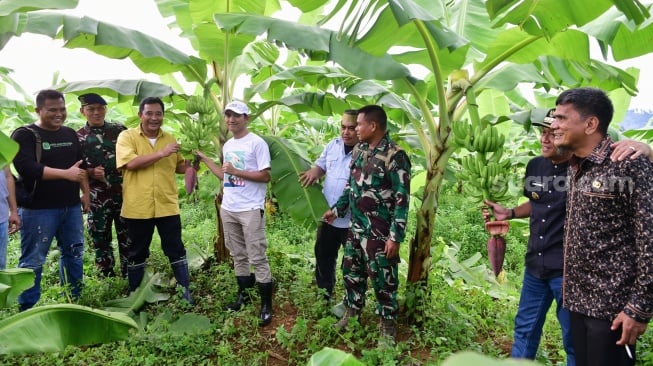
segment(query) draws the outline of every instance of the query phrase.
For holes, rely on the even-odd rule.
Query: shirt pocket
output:
[[[327,172],[331,172],[339,169],[338,159],[333,159],[327,159],[326,164]]]

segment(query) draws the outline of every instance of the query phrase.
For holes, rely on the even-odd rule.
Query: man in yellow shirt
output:
[[[123,172],[123,203],[121,215],[126,221],[130,240],[128,272],[128,279],[130,292],[135,290],[141,283],[144,273],[146,260],[149,256],[149,249],[155,226],[160,237],[163,251],[170,261],[177,283],[184,288],[183,298],[193,305],[189,290],[189,274],[185,248],[181,236],[181,224],[175,173],[185,173],[185,163],[179,151],[180,147],[174,137],[161,129],[164,113],[164,105],[160,98],[149,97],[141,101],[138,114],[140,119],[140,126],[123,131],[118,137],[116,149],[116,166]]]

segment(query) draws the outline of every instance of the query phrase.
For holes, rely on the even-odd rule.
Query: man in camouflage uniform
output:
[[[328,222],[343,216],[351,209],[351,218],[350,229],[345,247],[342,267],[346,294],[343,302],[346,307],[345,314],[335,326],[339,329],[346,328],[351,317],[358,316],[365,303],[365,295],[367,288],[367,277],[371,279],[377,301],[375,313],[380,316],[381,344],[394,344],[395,328],[398,307],[397,302],[399,247],[404,238],[409,204],[410,173],[411,167],[407,154],[395,143],[391,141],[387,133],[387,117],[381,106],[369,105],[358,110],[356,131],[360,141],[353,153],[350,178],[342,195],[334,206],[324,214],[323,219]]]
[[[116,159],[115,148],[118,135],[127,128],[124,125],[105,121],[107,102],[95,92],[78,96],[81,103],[80,113],[86,117],[87,121],[86,125],[77,131],[88,173],[90,189],[90,211],[87,216],[88,228],[95,251],[95,258],[96,266],[104,276],[115,276],[114,267],[115,262],[111,244],[112,240],[112,224],[115,225],[119,249],[121,274],[124,278],[127,272],[128,238],[126,225],[120,215],[122,203],[122,175],[116,168]]]

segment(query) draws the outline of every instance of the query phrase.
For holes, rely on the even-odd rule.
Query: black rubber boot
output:
[[[261,308],[259,314],[259,322],[260,326],[265,326],[271,323],[272,319],[272,314],[273,310],[272,305],[272,300],[273,282],[267,283],[259,283],[259,288],[261,300]]]
[[[183,294],[182,296],[189,304],[194,305],[194,301],[192,299],[190,295],[189,289],[190,279],[187,260],[183,257],[171,263],[172,268],[174,276],[178,284],[183,287]]]
[[[129,264],[127,268],[128,281],[129,287],[129,291],[132,292],[136,290],[140,285],[144,276],[145,268],[145,263],[141,263],[137,264]]]
[[[248,276],[236,276],[238,287],[238,295],[237,300],[233,303],[227,305],[223,308],[227,311],[237,311],[241,310],[242,306],[249,304],[251,302],[251,298],[249,290],[254,287],[255,283],[255,277],[253,273]]]

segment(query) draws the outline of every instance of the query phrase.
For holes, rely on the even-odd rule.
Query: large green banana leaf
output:
[[[107,302],[105,310],[124,313],[132,315],[134,314],[147,303],[154,303],[160,301],[164,301],[170,298],[170,293],[159,291],[161,281],[161,275],[159,272],[152,275],[150,271],[146,271],[143,279],[139,287],[124,298],[115,299]]]
[[[286,46],[292,49],[302,49],[307,51],[313,58],[320,59],[326,58],[337,63],[354,74],[363,78],[389,80],[407,77],[410,73],[407,67],[394,61],[390,55],[375,56],[359,48],[350,46],[345,38],[339,37],[337,32],[326,29],[298,24],[294,22],[256,15],[236,13],[214,14],[214,20],[224,31],[232,33],[259,35],[266,33],[269,40],[283,40]]]
[[[314,354],[309,360],[308,365],[313,366],[360,366],[365,365],[351,354],[345,352],[341,350],[328,347],[326,347]]]
[[[322,216],[329,208],[320,185],[314,184],[308,187],[302,187],[299,181],[299,174],[311,168],[311,162],[299,155],[287,140],[274,136],[262,136],[269,147],[271,158],[271,180],[270,185],[273,194],[277,199],[281,209],[285,211],[295,220],[308,229],[315,229]]]
[[[498,359],[475,352],[469,351],[464,351],[455,354],[447,358],[442,364],[442,366],[466,366],[470,365],[481,366],[533,366],[540,364],[532,360],[518,359]]]
[[[610,9],[614,5],[630,19],[639,24],[649,17],[649,12],[639,1],[633,0],[578,0],[571,2],[567,0],[553,0],[537,3],[521,0],[523,1],[490,1],[487,5],[488,13],[496,26],[510,23],[518,26],[531,34],[541,34],[549,36],[566,29],[572,24],[582,26],[592,21]],[[565,11],[556,11],[563,8]],[[555,16],[550,15],[555,12]]]
[[[12,161],[18,150],[18,145],[9,137],[0,131],[0,170],[6,165]]]
[[[116,98],[120,102],[130,101],[137,106],[139,102],[146,97],[158,97],[163,98],[176,96],[175,91],[169,86],[164,84],[143,80],[111,79],[113,80],[91,80],[75,82],[68,82],[57,85],[53,87],[63,93],[81,94],[91,92]],[[177,96],[180,101],[181,97]]]
[[[57,304],[37,307],[22,312],[0,321],[0,354],[15,354],[63,351],[67,345],[89,345],[105,343],[125,339],[129,336],[129,330],[138,328],[136,324],[128,315],[120,313],[113,313],[73,304]]]
[[[6,307],[14,303],[19,294],[25,290],[33,286],[35,277],[33,269],[21,268],[13,268],[11,269],[0,270],[0,283],[3,287],[0,290],[0,308]]]
[[[188,82],[202,82],[206,79],[207,71],[206,61],[193,56],[189,56],[164,42],[140,32],[93,19],[88,17],[81,17],[43,12],[30,12],[26,13],[14,13],[4,17],[0,17],[0,50],[12,36],[19,36],[24,33],[42,34],[55,39],[62,37],[66,48],[84,48],[103,56],[114,59],[120,59],[129,58],[141,71],[155,73],[160,75],[177,72],[181,72]]]
[[[12,1],[0,1],[0,16],[5,16],[13,13],[26,12],[45,9],[72,9],[77,7],[79,0],[16,0]]]

